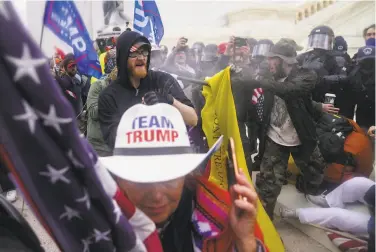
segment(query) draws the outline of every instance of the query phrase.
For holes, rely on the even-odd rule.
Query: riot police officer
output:
[[[202,70],[201,68],[203,51],[205,47],[204,43],[202,42],[195,42],[190,49],[191,54],[191,58],[189,59],[189,63],[191,67],[195,70],[196,74],[196,77],[201,77],[202,75]]]
[[[319,78],[318,82],[312,95],[313,100],[319,102],[323,102],[325,94],[332,91],[330,85],[326,84],[323,76],[332,75],[337,75],[339,72],[339,68],[335,59],[331,52],[333,48],[334,36],[334,32],[330,27],[326,26],[319,26],[314,28],[309,35],[308,44],[308,49],[313,49],[302,54],[297,57],[298,63],[304,68],[314,70],[317,74]]]
[[[336,76],[325,77],[327,80],[327,85],[331,85],[331,93],[335,94],[336,96],[334,107],[339,108],[340,114],[353,120],[354,112],[354,106],[352,102],[353,98],[353,94],[350,90],[346,88],[344,83],[339,83],[337,84],[329,81],[329,79],[333,79],[337,82],[341,81],[341,79],[345,78],[352,67],[352,61],[350,57],[347,53],[347,47],[348,49],[347,43],[342,36],[335,37],[334,45],[333,49],[331,53],[335,59],[337,63],[338,67],[338,75],[340,76],[334,77]]]
[[[335,37],[334,45],[332,53],[333,57],[334,56],[338,66],[340,70],[339,74],[341,75],[345,75],[347,74],[347,70],[349,66],[351,63],[351,59],[349,55],[347,53],[348,46],[346,41],[345,40],[342,36],[339,36]]]
[[[253,47],[251,63],[251,67],[254,72],[254,74],[256,78],[260,78],[260,76],[265,76],[265,73],[269,72],[269,69],[267,60],[266,55],[274,44],[271,40],[267,39],[262,39],[257,42],[257,44]]]
[[[351,86],[353,95],[355,93],[355,101],[357,105],[356,118],[357,123],[363,128],[367,131],[369,127],[375,124],[375,46],[365,46],[358,49],[356,62],[357,64],[349,75],[348,79],[349,79]]]

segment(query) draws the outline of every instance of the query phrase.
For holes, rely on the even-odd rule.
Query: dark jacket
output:
[[[342,75],[346,75],[347,71],[346,71],[349,66],[351,65],[352,61],[350,57],[347,53],[348,52],[337,51],[333,50],[332,52],[331,50],[331,54],[335,59],[339,70],[339,74]]]
[[[280,82],[269,79],[260,80],[260,81],[253,80],[251,76],[244,75],[233,80],[233,89],[240,89],[235,92],[244,92],[244,94],[251,95],[255,88],[263,88],[264,92],[263,115],[262,122],[258,122],[258,133],[260,141],[259,153],[259,157],[262,158],[265,148],[265,142],[270,123],[271,112],[274,102],[274,95],[278,96],[284,100],[289,114],[302,144],[303,151],[302,149],[303,158],[309,159],[317,143],[315,124],[313,117],[316,113],[315,109],[312,103],[311,96],[312,90],[314,89],[317,79],[317,75],[314,71],[305,69],[299,67],[293,70],[284,82]],[[254,120],[258,120],[257,115],[253,115]]]
[[[317,49],[301,54],[297,58],[299,65],[307,69],[314,70],[318,76],[318,80],[312,93],[312,99],[318,102],[323,102],[324,100],[325,93],[331,92],[329,87],[327,86],[323,77],[329,75],[335,75],[339,74],[341,69],[338,66],[335,58],[330,51],[323,50]]]
[[[232,92],[234,100],[235,105],[240,136],[241,138],[248,169],[251,171],[252,160],[251,157],[252,152],[254,152],[255,148],[254,143],[255,139],[254,136],[247,135],[246,124],[249,130],[248,133],[251,133],[250,129],[256,129],[248,123],[249,121],[249,111],[252,105],[251,101],[253,93],[253,90],[249,90],[246,94],[242,88],[232,88]],[[255,75],[253,70],[250,66],[246,66],[242,68],[241,73],[232,73],[231,75],[235,82],[238,75],[243,73],[243,71],[247,73],[247,75],[251,76]]]
[[[117,129],[119,123],[122,116],[125,111],[134,105],[142,102],[142,97],[149,91],[165,92],[171,94],[174,98],[187,105],[193,107],[192,103],[185,96],[176,79],[167,73],[149,70],[147,76],[141,80],[139,88],[135,89],[131,83],[128,74],[127,65],[129,50],[134,43],[140,41],[147,43],[150,43],[147,39],[136,32],[128,31],[120,35],[117,42],[117,61],[118,75],[116,81],[105,88],[99,97],[98,106],[98,116],[104,140],[111,149],[114,148]],[[148,58],[147,67],[149,67],[150,58]]]
[[[357,105],[356,118],[356,122],[363,128],[367,129],[371,126],[375,125],[375,63],[371,61],[367,62],[362,62],[362,64],[358,64],[349,75],[348,79],[350,88],[351,88],[353,96],[352,99]]]
[[[69,75],[65,74],[64,73],[61,77],[57,76],[56,79],[62,90],[64,94],[64,95],[71,104],[75,111],[76,115],[80,115],[83,105],[82,103],[81,90],[82,89],[80,81],[74,77],[70,77]]]

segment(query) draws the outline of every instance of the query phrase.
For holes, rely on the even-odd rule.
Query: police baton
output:
[[[179,80],[183,81],[187,81],[192,83],[200,85],[204,85],[208,86],[208,82],[207,81],[191,78],[180,76],[175,77]]]

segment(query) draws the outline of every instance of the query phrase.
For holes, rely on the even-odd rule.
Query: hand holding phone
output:
[[[254,236],[253,232],[256,221],[257,215],[257,194],[251,184],[248,180],[243,172],[239,169],[237,159],[236,160],[235,144],[234,140],[230,137],[229,142],[228,163],[230,163],[228,175],[229,177],[233,176],[234,178],[232,185],[229,181],[230,187],[230,192],[232,200],[232,206],[230,210],[229,217],[230,225],[237,237],[241,240],[246,241],[250,241],[254,240]],[[246,251],[254,251],[249,247],[243,249]]]
[[[236,48],[240,48],[244,46],[248,46],[248,43],[246,39],[245,38],[235,37],[234,42]]]
[[[236,177],[239,176],[239,170],[236,156],[235,147],[235,143],[232,137],[229,139],[228,148],[228,155],[227,166],[228,184],[230,188],[232,186],[238,183]],[[240,195],[239,194],[239,199],[243,198]]]

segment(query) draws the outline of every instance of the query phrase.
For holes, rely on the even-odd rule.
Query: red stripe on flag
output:
[[[76,58],[75,62],[77,63],[82,60],[86,57],[87,57],[87,54],[84,54],[80,56],[81,57]]]
[[[362,243],[358,241],[350,239],[349,240],[341,244],[340,244],[339,248],[344,250],[348,250],[352,248],[361,247],[365,245],[366,245],[366,243]],[[341,237],[344,238],[346,237]]]
[[[56,32],[60,32],[60,29],[59,28],[53,20],[51,20],[51,16],[53,7],[53,3],[54,5],[53,1],[52,1],[49,7],[50,7],[48,11],[48,17],[47,21],[52,27]]]
[[[155,231],[151,234],[143,241],[145,246],[147,250],[148,251],[159,252],[163,252],[162,244],[161,244],[158,233],[159,232]]]
[[[122,211],[125,216],[129,219],[134,215],[135,211],[135,206],[130,201],[118,188],[113,198],[115,199]]]
[[[342,237],[338,235],[338,234],[330,232],[327,232],[327,234],[329,238],[331,241],[335,239],[336,238],[340,238]]]
[[[96,65],[90,64],[89,66],[95,70],[100,72],[100,74],[102,70],[98,67]]]
[[[83,27],[81,23],[78,18],[77,16],[76,20],[76,24],[79,30],[82,31],[83,31]]]

